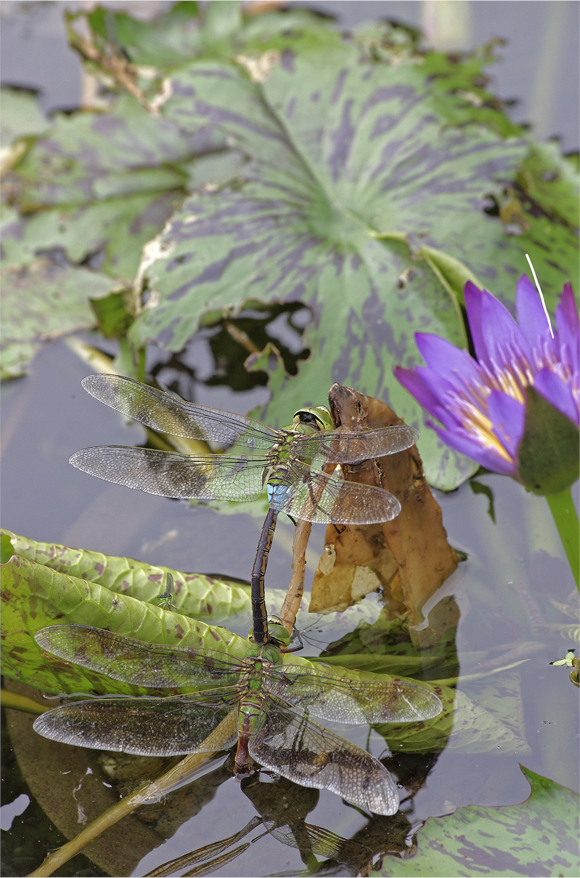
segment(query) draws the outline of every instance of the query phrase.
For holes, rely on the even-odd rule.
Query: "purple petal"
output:
[[[455,415],[449,403],[449,398],[454,398],[457,390],[442,377],[425,367],[418,367],[414,370],[410,370],[399,367],[395,367],[394,371],[397,378],[406,389],[414,396],[424,409],[448,428],[456,428],[462,424]]]
[[[542,341],[553,342],[547,316],[538,292],[527,276],[523,274],[517,283],[516,302],[516,309],[518,324],[531,349],[537,348]]]
[[[425,368],[422,372],[421,378],[428,392],[436,399],[436,404],[427,410],[446,427],[450,429],[455,429],[462,426],[461,412],[458,407],[458,396],[463,397],[469,396],[469,388],[465,388],[455,375],[451,376],[452,380],[433,371]]]
[[[475,352],[479,360],[480,357],[479,352],[484,350],[484,342],[481,330],[482,324],[481,309],[483,294],[488,291],[481,290],[470,281],[467,281],[464,288],[464,297],[471,335],[473,340]]]
[[[491,447],[484,447],[471,435],[464,432],[453,432],[442,429],[431,423],[427,423],[445,444],[457,451],[470,457],[486,468],[494,472],[511,476],[515,476],[516,472],[515,464],[502,457]]]
[[[515,465],[517,450],[524,432],[525,412],[525,405],[508,395],[499,391],[493,391],[487,399],[489,416],[492,423],[493,434],[512,459]]]
[[[417,369],[407,369],[400,367],[395,367],[393,371],[397,379],[415,399],[419,402],[421,406],[434,415],[436,409],[439,405],[439,401],[437,397],[425,383],[423,379],[423,374],[429,370],[419,366]]]
[[[565,283],[560,302],[556,309],[556,321],[558,340],[565,363],[573,374],[577,375],[579,371],[579,339],[580,333],[578,312],[572,288],[570,283]],[[562,350],[565,346],[566,351]]]
[[[572,393],[571,385],[567,384],[554,372],[548,368],[543,368],[535,375],[533,387],[540,393],[556,408],[569,418],[574,423],[580,426],[580,414]]]
[[[429,368],[435,373],[452,379],[457,374],[461,376],[463,384],[467,382],[480,383],[480,376],[476,363],[468,352],[433,334],[423,333],[416,333],[415,338],[418,348]]]
[[[465,301],[475,350],[478,361],[485,364],[494,372],[504,368],[510,369],[514,361],[519,361],[523,355],[531,363],[531,349],[507,308],[486,290],[480,291],[474,284],[467,282],[465,288]]]

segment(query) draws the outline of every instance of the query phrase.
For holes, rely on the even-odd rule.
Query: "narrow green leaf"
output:
[[[420,254],[425,260],[443,287],[449,294],[453,296],[459,305],[464,305],[464,288],[466,283],[470,281],[480,288],[484,286],[469,269],[468,267],[458,260],[443,252],[423,244],[420,250]]]
[[[119,595],[97,583],[62,573],[14,554],[2,568],[2,651],[3,673],[10,678],[25,682],[51,694],[80,692],[146,694],[146,690],[114,681],[80,667],[45,658],[33,638],[35,631],[47,626],[66,622],[108,629],[149,642],[172,643],[226,651],[243,656],[249,643],[224,629],[210,628],[202,622],[194,622],[186,616],[168,612],[132,597]]]
[[[101,331],[106,338],[112,338],[123,339],[126,335],[127,331],[133,320],[133,316],[128,311],[124,294],[120,293],[113,293],[101,299],[91,300],[90,304],[97,318]]]
[[[5,531],[15,552],[21,557],[61,573],[98,584],[109,591],[122,597],[131,597],[151,604],[157,609],[157,597],[166,590],[167,572],[171,573],[174,579],[172,603],[180,614],[193,618],[217,623],[239,613],[247,612],[250,607],[249,589],[238,584],[206,575],[191,573],[187,574],[122,557],[109,556],[96,552],[71,548],[57,544],[37,542]]]

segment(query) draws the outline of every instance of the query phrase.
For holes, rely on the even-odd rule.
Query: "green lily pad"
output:
[[[69,268],[75,270],[78,264],[90,259],[99,268],[92,273],[100,276],[102,284],[108,281],[110,289],[114,280],[127,282],[133,278],[141,259],[143,246],[156,234],[181,200],[182,194],[172,190],[149,193],[128,194],[76,207],[41,210],[30,217],[22,217],[6,227],[3,239],[5,257],[8,263],[19,266],[32,264],[42,254],[55,255],[72,263]],[[80,286],[79,294],[85,303],[91,295]]]
[[[414,856],[403,859],[392,857],[385,858],[381,870],[369,872],[374,876],[493,876],[497,878],[501,876],[577,876],[580,871],[580,861],[578,841],[578,795],[572,791],[521,766],[522,771],[531,784],[531,794],[525,802],[510,806],[482,807],[474,805],[460,808],[452,815],[428,819],[417,835],[418,852]]]
[[[40,108],[35,93],[26,89],[3,86],[0,91],[0,96],[2,107],[2,126],[0,132],[0,147],[6,150],[17,138],[28,137],[40,134],[51,125]]]
[[[0,277],[3,289],[3,318],[0,333],[2,378],[17,377],[27,371],[29,358],[40,346],[43,340],[54,338],[82,329],[92,328],[95,324],[95,316],[90,307],[89,298],[99,298],[108,294],[114,285],[111,278],[85,268],[58,263],[46,258],[38,258],[27,265],[5,265],[0,271]]]
[[[107,46],[122,47],[134,65],[154,68],[161,72],[170,71],[201,57],[227,60],[240,53],[257,55],[272,50],[282,51],[291,46],[297,49],[318,51],[331,47],[340,47],[341,35],[332,25],[332,20],[303,9],[290,7],[281,11],[263,12],[257,15],[245,10],[240,2],[229,0],[207,4],[202,9],[196,2],[176,2],[169,10],[148,21],[138,21],[125,12],[115,12],[104,7],[99,7],[87,14],[79,13],[68,16],[72,25],[80,16],[84,19],[92,35],[93,42],[102,49]]]
[[[178,164],[195,156],[224,146],[223,136],[209,132],[186,138],[178,120],[153,117],[132,95],[121,95],[109,110],[56,115],[50,130],[43,135],[15,169],[21,186],[20,205],[25,210],[36,210],[52,206],[79,206],[96,201],[178,189],[183,185],[185,176]]]
[[[17,182],[19,215],[13,208],[6,211],[3,223],[4,290],[3,353],[3,377],[12,377],[25,373],[28,361],[43,339],[95,326],[95,317],[88,301],[110,293],[120,281],[131,282],[140,263],[143,245],[156,235],[182,199],[194,170],[194,156],[223,144],[223,137],[209,133],[185,140],[177,123],[152,118],[131,95],[120,98],[110,112],[78,113],[71,116],[58,115],[50,127],[16,163],[12,174]]]
[[[71,264],[91,261],[91,266],[114,278],[131,282],[140,263],[143,246],[158,233],[192,185],[202,185],[209,172],[203,167],[196,169],[195,157],[211,158],[215,149],[224,150],[223,137],[210,131],[185,138],[179,124],[170,120],[154,118],[131,95],[122,95],[109,111],[77,113],[70,116],[57,115],[50,129],[40,138],[15,167],[14,174],[18,182],[20,216],[13,217],[4,230],[4,256],[8,264],[29,265],[40,253],[58,251]],[[212,165],[214,171],[220,169],[221,151]],[[227,164],[227,174],[231,174],[232,161]]]
[[[580,208],[580,185],[577,163],[561,155],[558,144],[554,142],[532,143],[529,156],[523,164],[518,175],[518,183],[524,192],[547,213],[554,217],[558,217],[571,227],[577,227]]]
[[[21,377],[28,372],[28,367],[30,362],[41,346],[41,342],[33,343],[35,342],[13,343],[12,342],[3,346],[0,350],[0,379],[4,380]]]

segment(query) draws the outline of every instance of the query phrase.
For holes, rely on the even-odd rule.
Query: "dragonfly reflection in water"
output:
[[[211,500],[248,501],[257,499],[267,490],[270,509],[264,523],[252,574],[252,600],[254,608],[254,641],[260,643],[267,642],[266,609],[262,598],[264,574],[277,516],[281,512],[310,522],[344,524],[368,524],[391,520],[401,511],[397,497],[380,488],[342,480],[311,467],[314,462],[337,464],[355,463],[405,450],[417,441],[418,431],[406,424],[359,432],[333,430],[329,411],[323,407],[301,409],[295,414],[293,425],[277,431],[248,417],[186,402],[177,397],[125,377],[113,375],[92,375],[82,379],[83,388],[100,401],[158,431],[182,437],[213,441],[227,447],[240,446],[253,454],[212,454],[197,456],[138,447],[106,446],[83,449],[73,454],[69,461],[78,469],[108,481],[162,496]]]
[[[99,629],[75,625],[59,625],[40,630],[34,637],[40,646],[53,655],[127,683],[147,687],[195,687],[195,692],[171,697],[110,697],[72,703],[50,710],[35,720],[34,729],[45,737],[75,745],[144,755],[165,756],[204,752],[204,738],[237,705],[238,723],[235,775],[247,775],[252,760],[303,786],[330,790],[354,804],[378,814],[395,815],[400,802],[397,787],[387,769],[371,754],[311,720],[310,716],[344,723],[414,722],[432,718],[441,713],[442,703],[434,693],[410,682],[356,682],[339,677],[327,669],[284,663],[278,643],[288,646],[290,636],[277,619],[269,619],[272,642],[266,645],[252,644],[245,659],[212,650],[146,643]]]

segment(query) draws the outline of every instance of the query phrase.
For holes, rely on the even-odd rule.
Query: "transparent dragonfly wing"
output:
[[[341,463],[345,462],[354,463],[370,459],[378,458],[405,450],[415,444],[419,437],[419,430],[406,425],[396,425],[377,429],[355,432],[344,432],[340,430],[326,431],[307,436],[294,438],[290,453],[297,458],[308,461],[320,455],[328,462]]]
[[[354,524],[369,524],[387,521],[396,517],[401,509],[398,499],[387,491],[380,488],[337,479],[320,471],[314,470],[296,461],[289,464],[287,480],[288,488],[285,495],[278,494],[281,501],[277,512],[282,511],[294,517],[317,523]]]
[[[195,751],[205,752],[203,741],[232,708],[218,704],[200,706],[190,695],[166,698],[106,698],[73,703],[55,708],[36,718],[33,729],[44,737],[67,744],[147,756],[172,756],[189,754]],[[236,742],[236,734],[224,746],[224,750]]]
[[[266,767],[303,786],[329,790],[354,804],[378,814],[393,815],[399,808],[399,796],[395,782],[385,767],[369,753],[329,730],[308,719],[306,714],[267,696],[249,743],[249,752],[254,759]]]
[[[257,499],[264,493],[263,474],[269,463],[268,458],[236,457],[217,454],[197,457],[189,455],[138,447],[112,446],[98,446],[77,451],[68,459],[71,464],[82,471],[107,481],[143,491],[147,493],[178,499],[190,499],[248,501]]]
[[[150,644],[104,630],[80,625],[56,625],[39,630],[34,637],[39,646],[57,657],[120,681],[149,688],[182,687],[187,686],[210,689],[220,686],[219,698],[226,701],[233,693],[248,662],[242,659],[235,659],[217,651],[159,644]],[[213,699],[211,692],[199,693],[199,698]]]
[[[268,450],[278,439],[277,432],[250,418],[221,410],[186,402],[175,396],[123,376],[96,374],[85,377],[81,383],[86,391],[101,402],[129,417],[133,418],[156,430],[178,436],[215,441],[225,446],[240,444],[259,450]]]
[[[356,724],[387,722],[417,722],[437,717],[442,709],[442,703],[436,694],[418,685],[401,681],[385,682],[345,680],[328,672],[300,666],[284,665],[266,670],[264,677],[264,688],[275,696],[320,718],[332,721]]]

